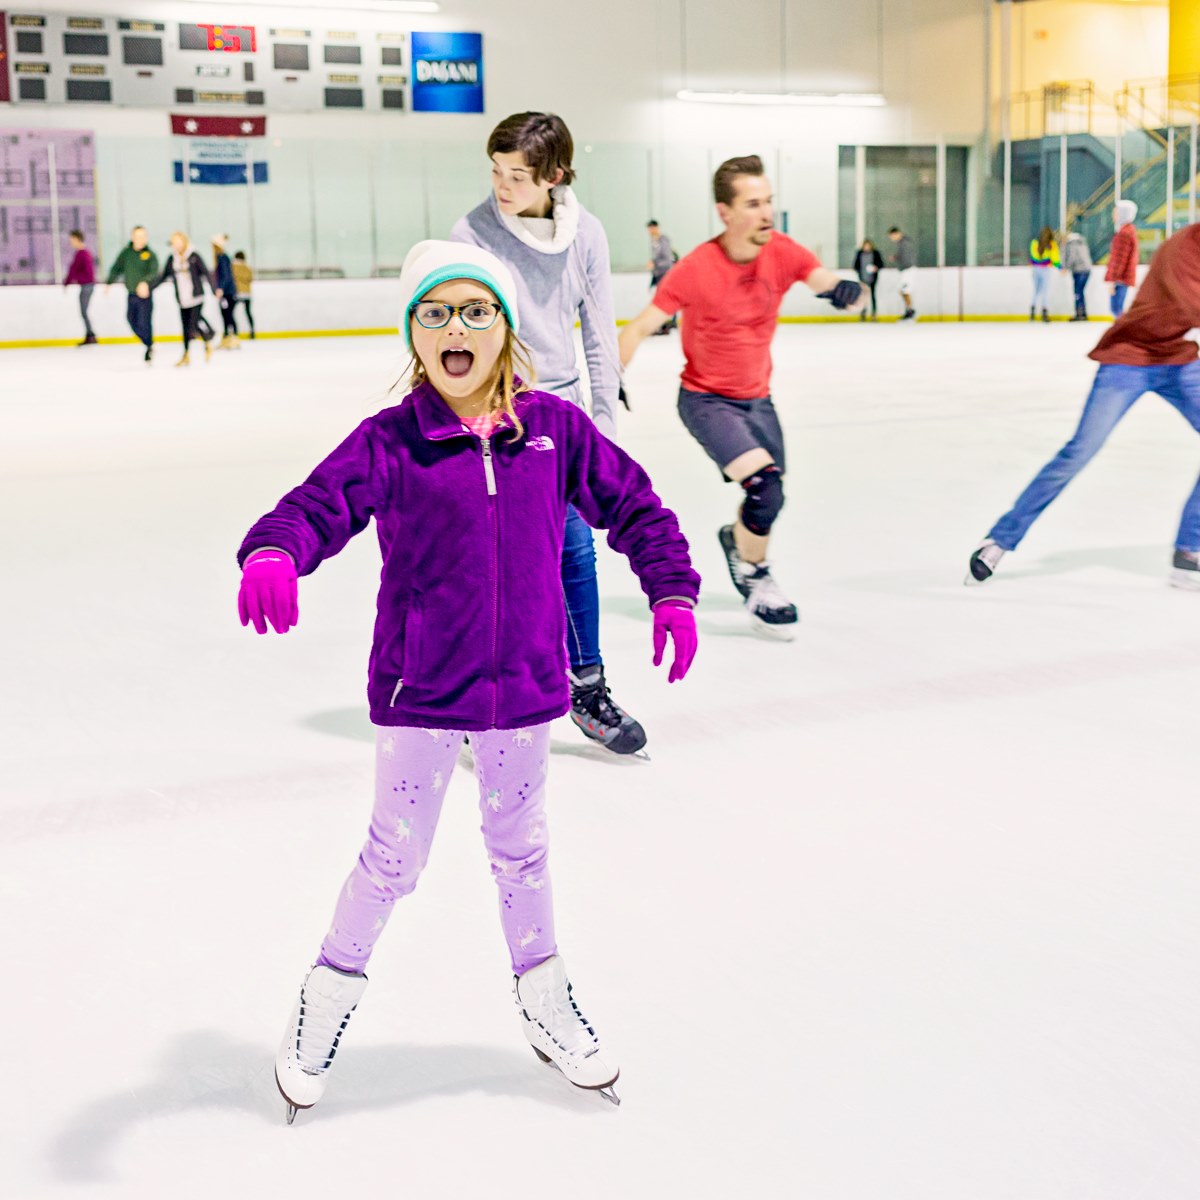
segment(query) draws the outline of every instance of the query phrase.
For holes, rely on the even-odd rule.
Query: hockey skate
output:
[[[1173,586],[1189,590],[1200,590],[1200,552],[1187,551],[1176,549],[1174,553],[1172,572],[1170,578],[1170,582]]]
[[[367,983],[367,976],[347,973],[328,966],[316,965],[309,973],[300,991],[276,1059],[275,1075],[278,1088],[287,1105],[287,1124],[292,1124],[299,1110],[311,1108],[321,1097],[327,1084],[328,1071],[337,1052],[342,1035]]]
[[[647,738],[642,726],[612,701],[602,667],[594,667],[582,678],[568,671],[571,689],[571,720],[587,738],[622,756],[635,755],[644,759],[649,757],[644,750]]]
[[[794,639],[799,617],[796,607],[787,599],[770,573],[769,565],[764,562],[757,564],[742,563],[741,569],[749,592],[746,601],[746,608],[755,632],[777,640],[790,641]]]
[[[725,556],[728,571],[732,582],[735,588],[744,600],[749,598],[750,589],[745,574],[744,569],[747,565],[741,557],[737,549],[733,525],[726,525],[720,529],[718,533],[719,541]]]
[[[525,1035],[538,1058],[556,1068],[576,1087],[597,1092],[618,1107],[621,1101],[613,1089],[620,1072],[611,1055],[603,1049],[594,1030],[578,1008],[561,957],[556,955],[519,976],[514,977],[513,995],[522,1019]]]
[[[968,573],[963,582],[967,586],[975,586],[986,582],[993,575],[998,564],[1006,551],[991,539],[987,539],[975,550],[970,559]]]

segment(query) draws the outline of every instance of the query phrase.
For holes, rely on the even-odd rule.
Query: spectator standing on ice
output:
[[[245,251],[238,251],[234,256],[232,266],[236,292],[236,303],[244,308],[245,314],[249,327],[250,340],[255,340],[255,328],[251,305],[254,274],[253,270],[246,261]]]
[[[1133,223],[1137,215],[1137,206],[1133,201],[1121,200],[1116,203],[1113,216],[1115,233],[1110,246],[1109,261],[1105,277],[1109,287],[1111,299],[1111,309],[1114,320],[1122,315],[1128,290],[1136,285],[1136,276],[1139,263],[1139,245],[1137,231]]]
[[[855,257],[853,268],[860,281],[869,292],[870,298],[870,316],[872,321],[877,319],[876,289],[879,274],[884,265],[882,256],[870,239],[865,239]],[[865,306],[860,314],[860,320],[866,321],[867,313]]]
[[[74,284],[79,284],[79,306],[85,329],[85,340],[79,346],[98,344],[90,322],[88,312],[95,285],[95,269],[93,257],[85,246],[85,239],[82,231],[77,229],[70,232],[70,242],[74,255],[64,283],[64,288]]]
[[[1048,305],[1049,290],[1054,271],[1060,267],[1061,263],[1058,244],[1053,229],[1043,226],[1038,235],[1030,241],[1029,258],[1033,282],[1033,294],[1030,312],[1030,321],[1035,321],[1040,307],[1042,322],[1049,322]]]
[[[668,236],[662,233],[658,221],[652,218],[647,225],[651,241],[651,258],[648,265],[651,275],[650,291],[654,292],[678,259]],[[674,315],[657,333],[661,335],[666,335],[677,326],[677,319]]]
[[[915,319],[916,315],[914,301],[916,266],[916,252],[913,240],[897,226],[892,226],[887,235],[896,247],[893,256],[893,264],[899,273],[899,291],[905,310],[901,320]]]
[[[1091,254],[1086,239],[1076,231],[1070,231],[1067,236],[1063,249],[1062,265],[1064,272],[1070,274],[1074,289],[1075,311],[1072,321],[1088,321],[1085,291],[1093,265]]]

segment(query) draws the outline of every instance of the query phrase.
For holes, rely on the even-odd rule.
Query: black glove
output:
[[[629,401],[625,389],[623,385],[619,385],[618,398],[627,411],[631,411]]]
[[[818,298],[828,299],[835,308],[844,309],[855,303],[859,298],[862,292],[862,286],[858,282],[847,280],[841,280],[833,289],[818,294]]]

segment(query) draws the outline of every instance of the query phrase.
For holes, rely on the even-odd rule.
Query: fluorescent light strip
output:
[[[713,92],[683,89],[677,92],[677,98],[682,101],[700,103],[769,106],[879,107],[886,105],[885,96],[876,93],[762,93],[739,91],[727,91]]]
[[[245,8],[284,8],[303,11],[308,10],[378,12],[398,15],[413,14],[427,14],[440,12],[441,5],[434,0],[349,0],[344,4],[339,4],[334,0],[318,0],[312,3],[286,3],[282,0],[246,0]],[[191,4],[203,3],[211,8],[211,0],[187,0]]]

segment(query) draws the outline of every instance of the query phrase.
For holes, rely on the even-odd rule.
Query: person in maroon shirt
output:
[[[83,346],[97,344],[97,340],[90,322],[88,312],[95,286],[95,272],[93,256],[86,248],[84,234],[78,229],[71,231],[69,237],[74,255],[64,282],[64,288],[76,283],[80,286],[79,305],[85,329],[85,340],[78,345]]]
[[[1200,365],[1197,344],[1184,335],[1200,325],[1200,224],[1189,225],[1169,239],[1156,252],[1146,278],[1128,312],[1109,327],[1089,356],[1101,364],[1074,436],[1026,488],[1011,511],[1001,518],[971,557],[967,585],[987,582],[1005,552],[1015,549],[1036,518],[1097,453],[1122,417],[1145,392],[1155,392],[1179,411],[1192,427],[1200,433]],[[1200,480],[1185,505],[1176,541],[1171,578],[1173,585],[1200,590]]]
[[[1128,289],[1136,285],[1136,275],[1139,263],[1139,245],[1137,231],[1133,223],[1137,214],[1137,206],[1133,201],[1121,200],[1115,204],[1113,215],[1115,233],[1111,243],[1109,261],[1105,276],[1110,290],[1112,313],[1115,319],[1122,315]]]

